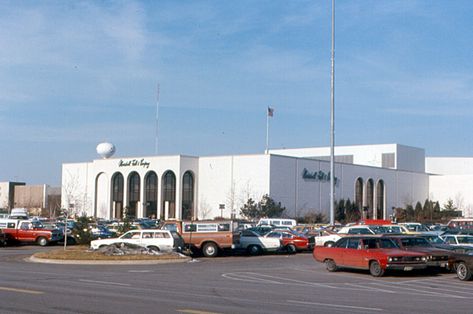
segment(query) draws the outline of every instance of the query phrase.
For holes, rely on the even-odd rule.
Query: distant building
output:
[[[211,218],[222,215],[228,217],[239,216],[240,208],[250,197],[258,202],[265,193],[286,207],[288,216],[298,217],[310,212],[319,212],[329,216],[330,167],[328,148],[281,149],[270,150],[268,154],[216,156],[205,157],[187,156],[153,156],[98,159],[91,162],[62,164],[62,206],[70,209],[78,214],[82,213],[103,218],[122,218],[125,211],[133,217],[155,217],[167,219]],[[389,218],[394,208],[425,201],[430,196],[429,174],[425,170],[426,159],[424,149],[396,144],[340,146],[335,148],[336,161],[335,166],[335,198],[354,201],[362,211],[366,218]]]
[[[60,208],[61,189],[57,187],[56,188],[45,185],[27,185],[21,182],[2,182],[0,185],[0,203],[5,211],[9,211],[13,208],[27,208],[30,215],[39,215],[47,217],[51,217],[56,215],[56,213]],[[4,204],[8,204],[5,207]]]
[[[12,208],[14,207],[14,198],[15,186],[22,186],[26,184],[23,182],[0,182],[0,209],[6,212],[7,212]]]

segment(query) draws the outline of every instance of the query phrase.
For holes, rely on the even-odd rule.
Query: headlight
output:
[[[431,256],[426,256],[425,258],[428,260],[432,260],[434,258]]]
[[[388,262],[392,262],[393,261],[392,257],[388,257]]]

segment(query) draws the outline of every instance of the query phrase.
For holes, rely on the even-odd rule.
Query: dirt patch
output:
[[[63,260],[77,260],[84,261],[88,260],[93,261],[124,261],[137,260],[135,261],[144,260],[161,260],[182,259],[186,259],[187,257],[177,253],[162,253],[158,255],[147,255],[143,254],[135,255],[108,256],[101,252],[95,251],[90,250],[88,246],[71,246],[64,250],[63,248],[59,249],[51,250],[46,252],[42,252],[36,253],[32,256],[42,259]]]

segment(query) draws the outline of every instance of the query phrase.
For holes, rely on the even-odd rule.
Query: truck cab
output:
[[[216,257],[222,250],[234,248],[234,232],[238,223],[231,221],[181,221],[173,220],[171,221],[166,221],[161,225],[161,229],[176,231],[182,236],[186,245],[197,250],[201,251],[204,256],[209,257]]]

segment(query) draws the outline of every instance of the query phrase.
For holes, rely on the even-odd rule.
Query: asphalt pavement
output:
[[[280,254],[253,257],[247,256],[229,256],[214,258],[198,258],[186,263],[153,265],[57,265],[26,262],[24,258],[39,250],[49,249],[48,248],[31,247],[0,248],[0,313],[191,313],[195,314],[214,313],[456,313],[470,313],[473,294],[473,282],[461,282],[452,272],[432,275],[423,272],[401,273],[389,273],[381,278],[375,278],[363,271],[340,271],[333,273],[327,272],[322,264],[315,262],[310,253],[293,255]]]

